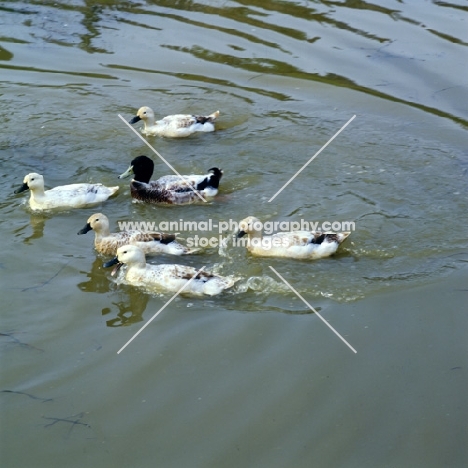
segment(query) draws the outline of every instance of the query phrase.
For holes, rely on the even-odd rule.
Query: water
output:
[[[2,466],[281,466],[426,466],[465,466],[468,460],[466,445],[466,250],[468,139],[466,7],[463,2],[200,2],[11,2],[1,5],[0,81],[3,122],[0,143],[3,188],[0,202],[2,243],[2,394]],[[118,356],[117,352],[164,304],[171,295],[151,295],[114,281],[92,248],[92,235],[75,235],[93,212],[103,211],[116,229],[117,221],[236,220],[253,214],[263,221],[355,221],[356,229],[334,257],[314,262],[251,258],[240,247],[208,248],[177,261],[241,277],[234,290],[213,299],[178,298]],[[170,172],[117,116],[129,119],[141,105],[150,105],[159,116],[181,112],[205,113],[221,110],[216,132],[178,140],[150,138],[149,142],[182,173],[200,173],[215,165],[224,168],[220,194],[212,203],[178,207],[149,207],[130,203],[128,181],[116,181],[134,156],[147,153],[156,160],[155,177]],[[26,173],[43,173],[47,187],[75,182],[120,183],[120,195],[96,208],[43,214],[29,212],[24,195],[13,195]],[[359,352],[355,355],[269,269],[272,265]],[[268,200],[355,114],[352,123],[270,204]]]

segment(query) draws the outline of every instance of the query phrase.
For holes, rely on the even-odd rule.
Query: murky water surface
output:
[[[0,89],[3,120],[0,142],[3,189],[0,196],[2,301],[0,347],[2,353],[1,426],[3,466],[65,466],[258,467],[466,466],[467,374],[466,307],[468,123],[467,8],[465,2],[255,1],[188,1],[4,2],[0,5]],[[93,235],[76,236],[91,213],[105,212],[115,230],[119,221],[169,222],[173,221],[236,222],[249,215],[271,222],[352,222],[356,228],[335,256],[314,262],[253,258],[230,241],[224,247],[204,247],[195,255],[174,261],[241,278],[232,290],[214,299],[179,297],[118,356],[117,351],[165,304],[171,294],[149,294],[113,279],[92,247]],[[117,179],[136,155],[145,154],[156,159],[155,178],[171,171],[117,116],[129,118],[145,104],[158,114],[221,112],[216,132],[178,140],[151,137],[147,140],[181,173],[201,173],[216,165],[225,171],[219,195],[209,204],[152,207],[131,203],[127,181]],[[28,172],[43,173],[47,187],[77,182],[98,182],[122,186],[118,196],[97,207],[40,214],[29,211],[26,194],[13,195]],[[354,354],[268,267],[277,270],[358,352]],[[354,120],[270,203],[277,191],[354,116]],[[180,232],[185,239],[196,235],[218,238],[219,230]],[[175,259],[165,256],[151,261],[169,263]]]

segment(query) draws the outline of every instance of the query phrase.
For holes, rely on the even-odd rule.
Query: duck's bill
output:
[[[28,185],[26,184],[28,183],[23,183],[22,186],[15,190],[14,193],[17,194],[25,191],[29,189]]]
[[[131,165],[125,172],[118,176],[119,179],[122,179],[127,177],[133,174],[133,166]]]
[[[119,270],[124,264],[120,262],[114,267],[114,268],[111,273],[111,276],[115,276]]]
[[[129,122],[130,124],[134,124],[141,120],[142,119],[138,116],[134,116]]]
[[[111,273],[111,276],[115,276],[115,275],[118,271],[123,265],[123,263],[119,262],[118,258],[116,257],[111,260],[103,264],[104,269],[105,268],[108,268],[115,265],[115,266]]]
[[[77,233],[78,235],[85,234],[91,230],[92,230],[91,225],[90,227],[90,223],[88,223]]]
[[[236,238],[237,236],[237,238],[241,238],[246,235],[246,232],[242,230],[240,230],[237,234]]]

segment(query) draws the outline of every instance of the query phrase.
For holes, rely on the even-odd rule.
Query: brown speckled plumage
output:
[[[119,177],[123,178],[133,173],[134,177],[130,185],[132,198],[147,203],[188,204],[200,201],[204,198],[215,196],[218,190],[220,180],[223,175],[223,171],[215,167],[209,169],[208,173],[203,175],[185,175],[181,177],[176,175],[163,176],[157,180],[151,180],[154,169],[154,162],[146,156],[142,155],[133,159],[128,170]],[[202,196],[198,196],[195,190],[201,195]]]
[[[180,190],[168,190],[157,187],[153,185],[140,182],[133,180],[131,183],[131,195],[133,199],[148,203],[157,203],[180,204],[188,204],[199,200],[199,198],[194,191],[190,189]]]
[[[208,272],[202,271],[196,275],[195,278],[195,279],[207,281],[209,279],[214,277],[214,275]],[[180,276],[184,279],[191,279],[193,276],[193,274],[183,273],[181,273]]]
[[[78,234],[85,234],[91,230],[95,230],[95,239],[94,244],[97,251],[104,255],[115,255],[118,248],[124,245],[136,245],[147,254],[157,254],[166,253],[174,255],[180,255],[192,253],[195,250],[191,250],[177,242],[175,234],[162,233],[158,232],[150,232],[134,230],[121,231],[116,233],[111,233],[109,227],[109,220],[103,213],[96,213],[89,218],[87,223],[84,228],[79,231]]]

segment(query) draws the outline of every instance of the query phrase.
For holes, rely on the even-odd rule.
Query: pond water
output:
[[[3,243],[0,348],[2,354],[1,421],[1,466],[268,467],[467,466],[467,346],[466,341],[468,113],[467,8],[465,2],[413,1],[157,1],[133,2],[76,0],[72,2],[5,1],[0,6],[0,87],[3,122],[0,143],[3,189],[0,196],[0,227]],[[335,256],[313,262],[252,257],[230,241],[182,258],[156,257],[151,262],[185,264],[240,278],[233,289],[214,298],[177,297],[123,352],[116,353],[170,298],[171,294],[151,294],[114,280],[93,248],[93,234],[75,235],[95,211],[107,214],[115,231],[121,221],[165,223],[182,220],[203,223],[237,222],[250,215],[269,222],[353,222],[355,228]],[[133,158],[143,153],[155,159],[155,178],[171,171],[118,117],[129,119],[145,104],[158,115],[221,112],[214,132],[177,140],[151,137],[145,139],[181,173],[202,173],[215,165],[225,171],[215,200],[186,206],[148,206],[131,202],[128,180],[117,180]],[[44,174],[46,188],[78,182],[100,182],[121,187],[118,196],[96,207],[34,214],[27,206],[28,194],[13,194],[29,171]],[[358,351],[355,355],[269,268],[273,267]],[[219,231],[179,232],[186,240],[196,235],[218,238]],[[317,155],[320,149],[355,115],[347,127]],[[281,192],[277,193],[313,156],[313,160]],[[235,229],[227,229],[222,236],[231,239]]]

